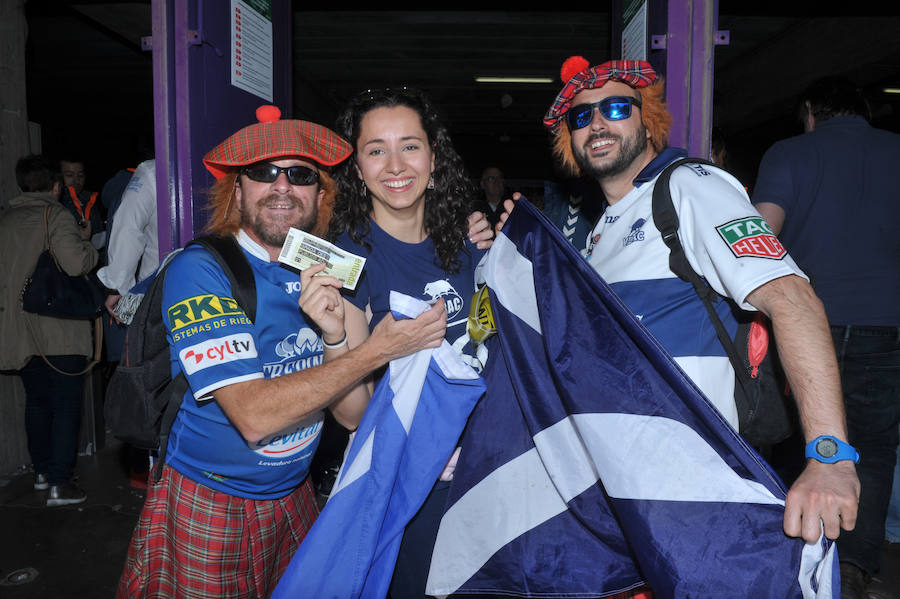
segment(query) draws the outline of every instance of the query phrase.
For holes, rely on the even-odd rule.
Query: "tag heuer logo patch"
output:
[[[736,257],[758,257],[778,260],[783,258],[787,253],[766,221],[760,217],[746,217],[716,227],[717,231]]]

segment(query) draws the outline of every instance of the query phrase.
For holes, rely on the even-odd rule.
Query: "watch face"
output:
[[[836,455],[838,451],[837,443],[831,439],[820,439],[816,445],[816,451],[823,457],[830,458]]]

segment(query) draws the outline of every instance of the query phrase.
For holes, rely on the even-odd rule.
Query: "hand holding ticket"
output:
[[[279,261],[290,266],[303,270],[313,265],[323,263],[327,266],[322,273],[336,278],[341,281],[344,287],[351,290],[355,289],[364,266],[366,259],[343,250],[326,241],[315,236],[295,228],[291,228],[279,255]]]

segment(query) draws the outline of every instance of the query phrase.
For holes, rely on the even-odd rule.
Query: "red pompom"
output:
[[[567,83],[571,79],[580,72],[589,68],[590,64],[588,60],[580,56],[573,56],[566,59],[561,68],[560,74],[563,83]]]
[[[256,111],[256,117],[260,123],[264,123],[278,121],[281,116],[281,112],[279,108],[273,105],[261,105]]]

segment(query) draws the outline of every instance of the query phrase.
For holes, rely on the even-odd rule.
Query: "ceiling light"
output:
[[[547,77],[498,77],[488,76],[486,77],[475,77],[475,81],[478,83],[505,83],[528,84],[549,84],[554,83],[554,79]]]
[[[895,88],[890,87],[882,89],[883,93],[892,94],[900,94],[900,88]]]

